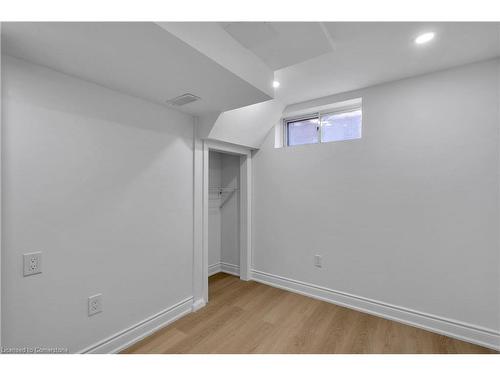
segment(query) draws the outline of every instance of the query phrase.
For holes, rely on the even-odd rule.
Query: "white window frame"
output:
[[[288,143],[288,124],[290,123],[317,118],[319,122],[317,129],[318,137],[318,143],[306,143],[309,144],[316,144],[321,143],[321,118],[319,112],[315,113],[311,113],[304,115],[296,116],[283,119],[283,143],[284,147],[303,146],[301,145],[294,145],[290,146]],[[302,144],[305,145],[307,144]]]
[[[322,140],[322,132],[323,128],[322,123],[322,117],[328,115],[350,112],[361,110],[361,137],[362,139],[363,118],[363,114],[362,103],[360,102],[355,104],[339,107],[330,108],[320,111],[311,112],[294,116],[283,118],[282,123],[282,130],[283,148],[290,147],[321,144],[328,143],[336,142],[332,141],[324,142]],[[309,143],[298,145],[289,145],[288,140],[288,124],[291,123],[303,120],[313,119],[318,117],[319,124],[317,129],[318,139],[318,143]]]

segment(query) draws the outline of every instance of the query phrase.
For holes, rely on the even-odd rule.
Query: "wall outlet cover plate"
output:
[[[96,314],[102,312],[102,294],[97,294],[92,296],[88,297],[88,316],[91,316]]]
[[[42,267],[41,269],[42,264],[41,260],[42,256],[42,252],[38,251],[39,252],[35,252],[27,253],[23,254],[23,275],[25,276],[29,276],[41,273],[42,271]]]

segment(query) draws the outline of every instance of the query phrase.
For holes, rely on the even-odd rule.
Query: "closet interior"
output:
[[[209,267],[208,274],[210,276],[220,272],[223,272],[239,276],[240,266],[240,235],[239,231],[240,211],[240,156],[213,151],[209,151],[209,200],[208,205],[209,209],[208,222],[208,263]]]

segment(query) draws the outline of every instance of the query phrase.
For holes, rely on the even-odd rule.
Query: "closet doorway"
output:
[[[242,280],[250,280],[251,274],[251,219],[252,175],[251,170],[252,150],[246,147],[212,140],[203,140],[202,152],[203,176],[201,183],[203,195],[201,231],[199,238],[195,228],[195,239],[200,238],[202,243],[200,256],[195,256],[194,265],[194,300],[193,309],[196,310],[208,302],[208,277],[218,272],[230,273],[237,276]],[[197,289],[198,284],[202,289]]]
[[[240,277],[240,235],[239,231],[240,209],[240,157],[233,154],[224,153],[211,150],[209,154],[208,231],[208,277],[221,272]]]

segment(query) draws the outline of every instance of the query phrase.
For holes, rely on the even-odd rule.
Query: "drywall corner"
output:
[[[224,112],[220,114],[213,125],[208,136],[209,139],[232,143],[254,149],[259,149],[269,131],[273,128],[280,119],[285,108],[284,104],[277,100],[271,100],[266,102],[256,104],[229,111]]]

